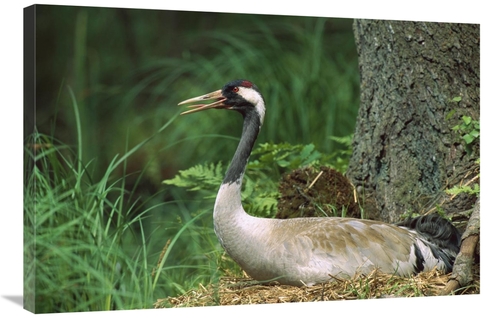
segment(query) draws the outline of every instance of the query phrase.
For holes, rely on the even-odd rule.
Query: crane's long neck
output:
[[[214,209],[214,217],[220,217],[224,214],[234,215],[235,213],[244,211],[241,207],[241,188],[243,178],[250,154],[259,133],[262,121],[257,111],[249,111],[243,115],[244,119],[242,136],[222,183],[218,193]]]
[[[242,178],[244,174],[251,152],[260,130],[261,122],[256,112],[250,112],[244,115],[243,132],[237,148],[224,178],[223,184],[229,184],[235,182],[241,183]]]

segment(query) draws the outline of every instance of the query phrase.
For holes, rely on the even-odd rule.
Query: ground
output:
[[[299,287],[282,285],[275,283],[265,285],[259,284],[246,277],[222,277],[218,284],[203,286],[179,296],[160,299],[154,304],[154,308],[189,307],[228,305],[259,304],[326,301],[339,300],[349,300],[375,298],[411,297],[432,296],[440,295],[451,274],[443,274],[436,270],[425,273],[421,273],[413,277],[406,278],[385,274],[374,270],[369,276],[361,276],[348,280],[335,280],[330,283],[322,284],[309,287],[305,286]],[[479,282],[479,268],[476,266],[474,283],[461,290],[455,294],[478,294],[480,289]]]

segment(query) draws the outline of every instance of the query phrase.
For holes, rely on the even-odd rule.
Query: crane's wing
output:
[[[415,264],[417,260],[416,249],[420,249],[419,240],[415,233],[393,225],[373,221],[343,218],[310,218],[308,219],[298,219],[294,222],[289,222],[295,219],[289,219],[286,228],[277,227],[277,231],[282,232],[273,236],[281,238],[280,242],[276,242],[273,253],[287,269],[296,268],[300,277],[308,275],[350,277],[357,273],[368,273],[377,268],[388,273],[394,272],[400,275],[409,275],[415,272]]]

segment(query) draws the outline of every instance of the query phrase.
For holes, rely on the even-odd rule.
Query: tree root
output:
[[[470,218],[467,227],[462,236],[462,239],[460,251],[456,258],[451,276],[444,289],[442,290],[441,295],[446,295],[453,294],[456,290],[469,284],[473,281],[473,274],[472,267],[474,263],[475,253],[479,243],[480,223],[480,201],[479,195]]]

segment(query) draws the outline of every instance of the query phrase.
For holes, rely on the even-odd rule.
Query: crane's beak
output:
[[[214,102],[207,104],[202,104],[190,105],[187,107],[192,109],[191,110],[185,111],[180,114],[183,115],[192,113],[209,109],[214,108],[224,108],[226,109],[232,107],[224,104],[226,98],[222,94],[222,90],[218,90],[211,93],[196,97],[180,102],[178,105],[184,105],[196,102],[210,101],[215,100]]]

